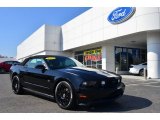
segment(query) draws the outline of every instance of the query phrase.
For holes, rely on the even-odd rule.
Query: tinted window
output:
[[[31,68],[35,68],[36,64],[36,59],[31,59],[24,65],[27,67]]]
[[[11,61],[7,61],[4,63],[11,65],[12,65],[12,62]]]
[[[20,64],[20,62],[14,61],[13,64],[17,64],[16,65]]]
[[[45,63],[43,59],[39,58],[33,58],[35,59],[30,59],[25,65],[25,66],[30,68],[34,68],[38,65],[44,65],[45,67]]]
[[[79,62],[74,59],[69,58],[65,57],[49,57],[44,59],[46,60],[46,61],[48,65],[51,69],[58,69],[72,67],[79,66],[83,67],[83,65]]]
[[[19,64],[19,62],[15,61],[6,61],[5,63],[10,65]]]

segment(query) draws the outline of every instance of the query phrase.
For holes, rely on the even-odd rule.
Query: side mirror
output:
[[[37,69],[41,69],[43,71],[47,70],[45,69],[47,68],[43,65],[38,65],[34,67]]]

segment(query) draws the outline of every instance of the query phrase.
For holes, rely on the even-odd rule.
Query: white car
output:
[[[147,62],[144,63],[143,63],[136,65],[131,65],[129,69],[129,73],[134,74],[138,74],[142,76],[144,75],[144,68],[148,69],[147,68]]]

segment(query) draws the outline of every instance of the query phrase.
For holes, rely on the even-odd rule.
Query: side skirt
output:
[[[54,99],[54,97],[55,96],[51,95],[37,91],[27,88],[23,87],[24,90],[38,95],[46,97],[52,99]]]

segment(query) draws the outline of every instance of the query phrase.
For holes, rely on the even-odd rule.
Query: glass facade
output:
[[[119,47],[115,47],[115,68],[117,68],[118,66],[119,71],[127,71],[129,70],[129,66],[132,64],[136,64],[134,65],[139,64],[145,62],[146,62],[147,58],[147,51],[145,49],[133,48]]]
[[[75,52],[75,59],[76,59],[82,63],[86,66],[88,67],[102,69],[102,49],[100,48],[92,48],[94,49],[90,49],[82,51]]]

